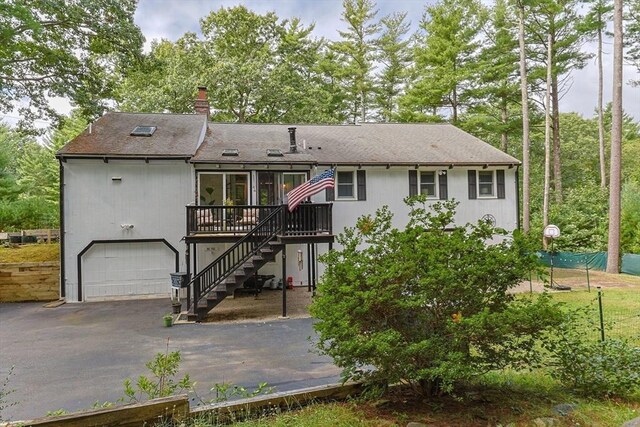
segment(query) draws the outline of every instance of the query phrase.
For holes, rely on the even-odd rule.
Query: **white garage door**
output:
[[[100,243],[93,246],[82,256],[83,295],[85,300],[109,297],[163,294],[170,295],[170,274],[175,268],[175,254],[164,244],[160,242],[144,243]]]

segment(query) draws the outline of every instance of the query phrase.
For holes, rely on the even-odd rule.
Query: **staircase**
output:
[[[187,303],[187,320],[192,321],[200,321],[206,316],[208,312],[230,295],[265,264],[274,260],[276,255],[285,247],[278,237],[282,234],[284,221],[283,207],[279,206],[274,209],[250,231],[194,277],[188,284],[188,289],[193,289],[193,294],[188,296]]]

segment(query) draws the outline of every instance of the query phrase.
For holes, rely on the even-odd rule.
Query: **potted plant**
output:
[[[173,323],[173,318],[172,314],[168,313],[163,316],[163,323],[165,327],[171,327]]]

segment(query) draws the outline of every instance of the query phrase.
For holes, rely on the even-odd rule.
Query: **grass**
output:
[[[59,261],[60,251],[60,247],[58,243],[53,244],[30,244],[5,247],[0,247],[0,263],[12,263],[35,262]]]
[[[410,422],[419,422],[434,427],[456,426],[465,427],[484,425],[496,425],[531,426],[536,418],[552,417],[557,420],[556,426],[578,426],[618,427],[623,423],[640,415],[640,395],[636,400],[626,401],[610,399],[588,399],[577,397],[561,387],[552,377],[541,372],[506,372],[487,374],[473,383],[461,388],[456,397],[417,398],[400,390],[377,399],[313,404],[297,410],[260,417],[232,424],[241,427],[322,427],[326,426],[363,427],[377,426],[386,427],[396,426],[403,427]],[[554,412],[554,406],[567,403],[575,405],[575,409],[564,416]],[[186,424],[190,427],[207,427],[218,425],[201,417]]]
[[[640,345],[640,287],[626,287],[622,288],[607,288],[602,290],[602,297],[603,315],[605,326],[605,337],[625,338]],[[599,325],[598,292],[594,288],[590,292],[580,289],[565,293],[553,293],[554,300],[564,303],[568,309],[574,309],[588,307],[590,320],[594,327],[584,333],[599,336]]]

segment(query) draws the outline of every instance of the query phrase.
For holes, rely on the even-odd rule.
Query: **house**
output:
[[[262,124],[212,123],[208,119],[207,90],[201,87],[194,114],[106,113],[58,152],[61,181],[62,277],[61,296],[68,301],[85,301],[115,297],[169,294],[169,276],[171,272],[187,271],[191,278],[186,293],[192,318],[199,317],[256,272],[311,286],[321,273],[316,257],[332,245],[334,236],[361,216],[387,204],[395,214],[394,220],[399,227],[406,221],[408,210],[402,200],[407,196],[424,192],[432,201],[454,199],[460,202],[454,222],[462,224],[485,217],[509,231],[518,227],[518,160],[449,124],[278,125]],[[315,175],[335,166],[336,187],[319,193],[290,213],[282,207],[288,191]]]

